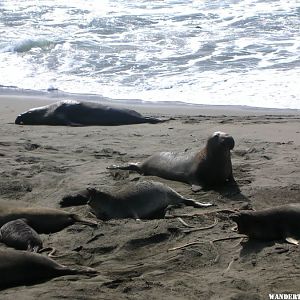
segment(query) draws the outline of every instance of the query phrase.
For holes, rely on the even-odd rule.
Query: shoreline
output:
[[[300,109],[274,108],[256,107],[236,105],[217,105],[197,104],[181,102],[161,102],[159,101],[155,102],[145,101],[137,99],[114,99],[92,94],[72,94],[56,90],[52,91],[43,91],[27,90],[15,88],[8,88],[0,87],[0,101],[22,101],[22,106],[30,108],[31,105],[35,105],[41,106],[63,100],[94,101],[108,105],[124,107],[135,109],[140,112],[148,112],[168,114],[170,115],[173,113],[185,115],[193,115],[193,116],[201,114],[214,116],[223,114],[232,115],[262,115],[266,114],[283,115],[296,115],[300,114]],[[31,104],[27,106],[23,101]]]

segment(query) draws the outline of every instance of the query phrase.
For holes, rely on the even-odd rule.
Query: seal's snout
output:
[[[88,199],[87,204],[92,204],[94,198],[97,193],[97,190],[94,188],[87,188],[88,195]]]
[[[235,141],[234,141],[233,137],[228,135],[229,136],[224,137],[223,144],[231,150],[233,149],[235,145]]]
[[[15,121],[15,124],[19,124],[18,125],[22,124],[22,115],[18,115]]]
[[[88,187],[87,190],[89,194],[89,195],[94,194],[96,193],[96,189],[94,188],[92,188]]]
[[[240,219],[240,214],[233,214],[229,216],[230,219],[235,222],[236,222],[237,224]]]
[[[214,140],[221,145],[222,145],[231,150],[234,148],[235,144],[235,142],[232,136],[224,132],[218,131],[213,133],[212,138]]]

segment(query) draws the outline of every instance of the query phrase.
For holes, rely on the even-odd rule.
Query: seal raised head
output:
[[[82,102],[71,100],[65,100],[45,106],[31,109],[19,115],[15,120],[15,124],[24,125],[57,125],[78,126],[101,125],[122,125],[146,123],[154,124],[166,121],[155,118],[143,116],[136,111],[124,108],[119,108],[107,106],[96,102]]]
[[[86,267],[78,269],[71,268],[60,264],[49,258],[39,254],[23,251],[8,249],[0,249],[0,288],[3,289],[14,286],[39,283],[55,277],[67,275],[83,274],[84,275],[95,276],[98,272],[94,269]]]
[[[90,220],[85,219],[75,214],[67,212],[62,210],[40,207],[16,207],[8,204],[4,204],[0,203],[0,226],[2,226],[8,222],[19,219],[27,219],[33,229],[39,233],[51,233],[59,231],[66,227],[78,222],[89,225],[96,226],[97,222]]]
[[[245,234],[251,239],[266,240],[278,240],[282,239],[296,244],[295,240],[300,238],[300,204],[288,204],[257,211],[241,211],[230,216],[233,221],[237,223],[238,233]]]
[[[161,152],[153,155],[141,163],[130,163],[124,166],[118,165],[114,165],[107,168],[108,169],[134,170],[144,175],[152,175],[172,180],[188,183],[195,186],[202,186],[208,188],[221,185],[227,182],[235,182],[233,177],[232,170],[231,155],[230,151],[234,148],[235,143],[233,137],[226,133],[222,132],[215,132],[209,137],[205,146],[203,149],[196,153],[187,153]]]

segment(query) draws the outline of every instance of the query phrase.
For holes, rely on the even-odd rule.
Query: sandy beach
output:
[[[189,207],[171,208],[169,215],[200,213],[218,209],[265,208],[287,203],[300,203],[300,110],[277,110],[225,107],[127,104],[127,106],[149,116],[173,118],[169,122],[154,125],[146,124],[108,127],[102,126],[78,127],[48,126],[21,126],[13,124],[17,115],[30,108],[51,103],[57,100],[25,95],[0,95],[0,159],[1,163],[0,192],[0,201],[20,206],[39,206],[59,208],[59,202],[64,195],[90,187],[108,190],[118,188],[132,181],[142,179],[160,181],[170,186],[181,194],[202,202],[214,202],[214,207],[203,209]],[[183,218],[190,226],[201,227],[211,225],[217,219],[217,225],[209,229],[185,234],[186,227],[176,218],[146,221],[125,220],[99,221],[97,229],[77,224],[56,233],[42,236],[44,245],[57,248],[57,254],[70,254],[55,260],[63,264],[73,266],[80,265],[94,267],[100,272],[94,279],[83,276],[65,276],[32,286],[21,286],[0,291],[1,299],[161,299],[268,299],[268,293],[300,293],[300,247],[282,242],[253,242],[230,240],[216,242],[214,248],[210,242],[215,239],[237,235],[231,229],[235,225],[228,217],[228,212]],[[242,193],[231,193],[225,190],[192,192],[189,185],[153,177],[144,177],[134,172],[105,170],[108,165],[143,160],[153,153],[161,151],[196,151],[204,146],[209,135],[216,131],[225,131],[235,138],[235,147],[232,152],[233,172]],[[89,213],[87,205],[64,209],[88,217]],[[197,241],[201,243],[171,252],[171,248]]]

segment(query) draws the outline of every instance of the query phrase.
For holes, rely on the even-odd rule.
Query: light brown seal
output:
[[[285,240],[292,243],[297,243],[296,239],[300,239],[300,204],[288,204],[257,211],[241,211],[238,213],[231,215],[230,218],[237,223],[238,232],[242,234],[246,234],[250,239],[267,240]]]
[[[59,231],[68,226],[72,225],[77,222],[93,226],[97,226],[97,222],[80,217],[76,214],[67,212],[62,210],[40,207],[18,207],[7,204],[0,203],[0,226],[2,226],[6,223],[14,220],[23,218],[28,220],[32,228],[39,233],[51,233]]]
[[[9,222],[3,225],[0,229],[0,241],[10,247],[20,250],[25,250],[34,252],[38,252],[43,248],[43,244],[41,239],[37,232],[32,228],[28,224],[28,220],[24,219],[18,219]]]
[[[167,207],[171,205],[181,205],[183,204],[196,207],[207,207],[213,205],[210,203],[201,203],[189,198],[186,198],[162,183],[150,181],[143,181],[130,184],[116,191],[108,192],[97,191],[96,189],[88,189],[89,195],[88,205],[91,207],[92,211],[99,219],[104,220],[123,218],[146,219],[164,218]]]
[[[80,269],[75,269],[62,265],[47,257],[35,253],[24,251],[8,249],[0,249],[0,288],[2,289],[14,286],[28,284],[33,284],[42,282],[52,278],[67,275],[71,275],[80,274],[92,276],[96,275],[97,271],[94,269],[85,267]]]
[[[124,166],[118,165],[114,165],[106,168],[112,170],[116,169],[127,170],[133,170],[145,175],[152,175],[172,180],[189,183],[194,186],[194,189],[198,189],[198,186],[209,188],[220,185],[222,185],[227,182],[235,182],[233,176],[230,150],[234,148],[235,143],[233,137],[226,133],[222,132],[214,132],[208,139],[205,147],[200,152],[194,153],[187,153],[161,152],[153,155],[141,163],[130,163]]]

